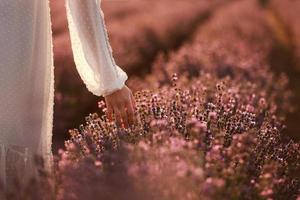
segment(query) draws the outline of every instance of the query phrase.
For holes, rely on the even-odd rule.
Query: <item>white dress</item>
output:
[[[1,180],[5,185],[11,182],[11,177],[17,174],[24,178],[34,173],[31,159],[35,153],[42,155],[45,159],[45,166],[51,170],[52,162],[52,153],[51,149],[52,137],[52,128],[54,96],[54,74],[52,40],[49,0],[0,0],[0,172]],[[123,87],[127,77],[126,73],[117,66],[112,56],[112,51],[108,41],[107,33],[105,28],[103,12],[100,7],[100,0],[66,0],[66,6],[74,58],[77,69],[88,90],[97,96],[109,94]]]

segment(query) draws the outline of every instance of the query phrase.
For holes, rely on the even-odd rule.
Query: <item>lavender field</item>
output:
[[[55,164],[53,172],[44,171],[42,159],[36,157],[36,164],[40,174],[27,183],[16,183],[13,189],[1,193],[9,199],[110,200],[228,200],[300,200],[300,108],[300,2],[296,0],[223,0],[204,1],[200,0],[139,0],[115,1],[103,0],[102,6],[115,61],[129,74],[127,85],[134,91],[138,124],[129,128],[118,128],[115,123],[108,120],[105,114],[106,108],[104,101],[88,92],[76,71],[72,55],[63,1],[51,0],[54,42],[56,84],[53,150],[55,154]]]

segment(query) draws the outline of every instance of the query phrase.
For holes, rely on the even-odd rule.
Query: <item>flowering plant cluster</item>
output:
[[[269,100],[262,96],[252,96],[257,88],[252,84],[236,84],[226,78],[222,80],[209,74],[204,74],[191,81],[185,77],[179,78],[174,74],[172,84],[167,90],[162,89],[154,91],[146,90],[136,93],[137,109],[136,113],[140,120],[137,126],[127,129],[116,127],[114,123],[108,122],[105,116],[100,117],[95,114],[88,116],[86,125],[82,125],[79,130],[71,130],[71,140],[66,142],[66,151],[61,153],[58,168],[60,172],[61,187],[59,193],[61,199],[68,198],[70,194],[81,197],[88,195],[114,199],[124,196],[138,199],[142,195],[149,199],[262,199],[270,198],[281,199],[286,197],[295,198],[299,192],[300,183],[296,175],[300,168],[300,145],[282,136],[281,132],[284,127],[272,112],[268,110]],[[121,191],[115,191],[114,184],[124,186]],[[86,169],[87,159],[90,164]],[[84,175],[89,168],[88,176]],[[90,179],[86,177],[95,177]]]

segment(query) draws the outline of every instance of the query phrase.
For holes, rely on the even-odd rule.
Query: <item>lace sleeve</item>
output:
[[[104,21],[104,15],[100,7],[101,1],[99,0],[66,0],[66,8],[70,34],[73,54],[76,67],[81,77],[89,91],[98,96],[105,96],[123,87],[128,78],[126,73],[116,64],[112,55],[112,50],[110,46],[106,28]]]

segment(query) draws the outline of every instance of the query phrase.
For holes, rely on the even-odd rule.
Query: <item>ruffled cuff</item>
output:
[[[109,82],[106,78],[106,81],[103,81],[103,79],[97,79],[99,78],[92,79],[95,81],[94,84],[85,84],[87,89],[92,93],[97,96],[102,96],[104,97],[113,93],[114,92],[123,88],[128,77],[126,73],[120,67],[116,66],[117,74],[117,75],[114,79],[110,79]]]
[[[108,85],[104,85],[104,89],[101,92],[102,96],[104,97],[109,95],[113,93],[118,90],[122,89],[125,85],[125,83],[128,78],[127,74],[120,68],[117,65],[118,75],[119,75],[117,79],[113,82],[109,83],[105,83]]]

